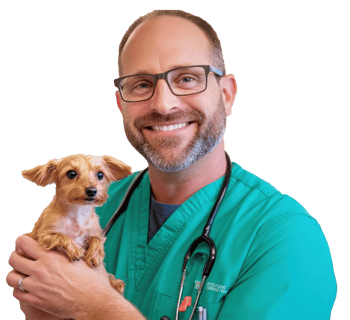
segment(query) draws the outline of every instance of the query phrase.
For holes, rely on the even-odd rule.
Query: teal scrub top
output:
[[[214,222],[210,235],[216,244],[217,256],[213,269],[205,284],[198,305],[207,309],[207,319],[266,320],[278,320],[329,319],[336,295],[337,287],[329,247],[318,222],[294,199],[281,193],[265,181],[241,168],[238,164],[233,163],[232,174],[228,189]],[[198,191],[179,207],[164,224],[147,245],[150,197],[150,180],[147,172],[132,196],[128,208],[116,222],[109,232],[105,244],[105,263],[107,271],[126,283],[125,298],[132,302],[148,319],[158,320],[165,315],[174,320],[181,281],[183,260],[188,247],[202,232],[216,200],[224,178],[222,177]],[[182,297],[191,296],[193,305],[197,294],[204,264],[208,256],[208,248],[201,244],[188,263],[186,282]],[[96,209],[103,229],[117,209],[136,173],[111,185],[109,191],[109,198],[103,207]],[[188,319],[193,308],[189,306],[185,312],[180,313],[180,319]],[[198,319],[197,309],[193,319]]]

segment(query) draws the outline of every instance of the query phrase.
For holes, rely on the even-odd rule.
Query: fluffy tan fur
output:
[[[45,186],[52,183],[56,183],[56,194],[51,202],[38,219],[32,232],[27,235],[38,241],[42,245],[48,249],[62,250],[66,252],[71,261],[78,260],[84,258],[87,264],[93,268],[99,266],[104,260],[104,240],[98,218],[95,212],[95,207],[103,205],[108,197],[108,188],[111,182],[119,180],[131,174],[131,168],[122,162],[110,156],[99,157],[82,155],[73,155],[57,160],[51,160],[46,164],[22,172],[23,177],[41,186]],[[115,279],[113,275],[109,275],[111,285],[122,294],[125,286],[123,281]],[[95,194],[93,195],[87,190],[93,188]],[[74,172],[73,176],[67,172]]]

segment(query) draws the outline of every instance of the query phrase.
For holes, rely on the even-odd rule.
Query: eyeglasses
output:
[[[126,102],[139,102],[151,99],[155,91],[156,84],[159,79],[164,79],[167,83],[172,93],[177,96],[184,96],[196,94],[205,91],[207,87],[207,80],[209,72],[211,71],[219,76],[223,76],[223,72],[217,68],[207,65],[196,65],[194,66],[188,66],[176,68],[163,73],[155,74],[139,74],[122,77],[114,80],[115,86],[119,89],[122,99]]]

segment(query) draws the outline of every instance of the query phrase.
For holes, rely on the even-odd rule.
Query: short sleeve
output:
[[[218,317],[219,320],[229,319],[236,320],[305,320],[329,320],[337,289],[329,247],[322,231],[317,221],[308,215],[291,213],[281,215],[266,223],[261,227],[252,244],[246,258],[237,281],[226,297]]]

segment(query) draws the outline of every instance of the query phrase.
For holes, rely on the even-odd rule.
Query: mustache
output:
[[[179,111],[172,113],[164,115],[160,114],[155,111],[149,113],[144,116],[136,118],[134,122],[134,126],[139,130],[146,127],[155,126],[162,123],[171,122],[177,122],[181,123],[188,122],[196,122],[200,125],[205,121],[206,117],[204,113],[198,110],[192,109],[189,111]]]

